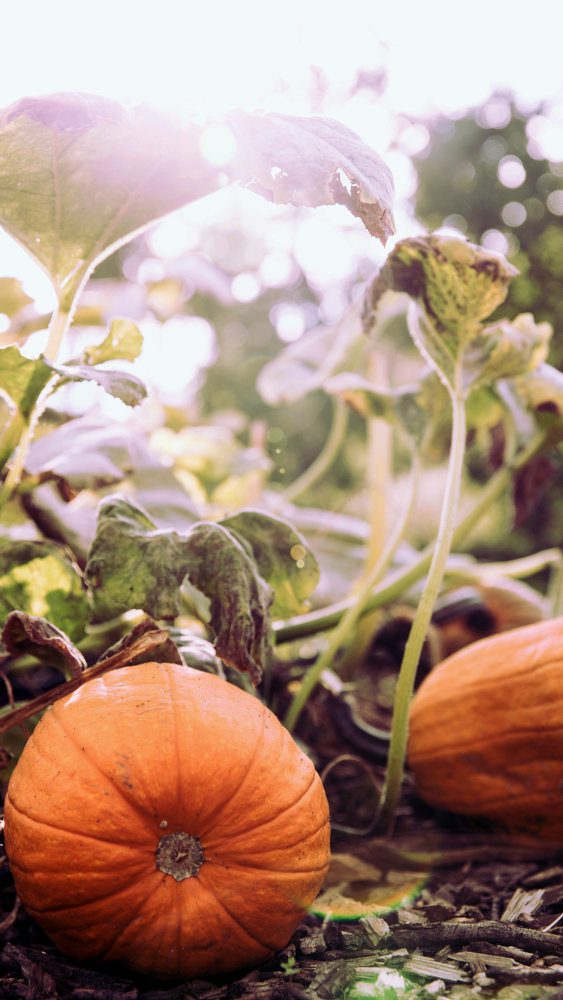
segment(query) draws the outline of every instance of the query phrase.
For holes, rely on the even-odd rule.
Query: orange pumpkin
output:
[[[481,640],[457,652],[438,665],[423,682],[413,701],[410,717],[409,760],[420,795],[432,805],[453,812],[490,819],[514,831],[522,831],[556,844],[563,844],[563,617],[530,625]]]
[[[118,670],[91,681],[47,711],[26,746],[10,782],[5,805],[6,847],[18,892],[25,907],[63,952],[76,958],[120,961],[143,973],[188,977],[218,973],[261,961],[284,946],[322,884],[327,868],[329,848],[328,808],[323,786],[312,764],[276,718],[259,700],[214,676],[172,664],[148,663]]]

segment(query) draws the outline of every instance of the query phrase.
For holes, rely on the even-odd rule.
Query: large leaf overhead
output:
[[[260,116],[237,112],[231,116],[230,123],[237,140],[237,154],[235,160],[236,178],[258,193],[274,202],[310,206],[341,204],[362,220],[368,231],[384,243],[394,232],[392,209],[393,189],[392,175],[384,162],[354,132],[338,121],[319,117],[308,118],[273,114]]]
[[[0,223],[40,261],[58,287],[64,287],[73,275],[153,220],[217,187],[216,171],[203,158],[199,150],[200,127],[178,128],[166,116],[144,107],[127,109],[116,102],[91,95],[66,93],[23,99],[6,109],[0,116]]]
[[[143,106],[129,109],[112,100],[85,94],[63,93],[22,99],[0,113],[0,224],[34,255],[59,289],[64,289],[115,248],[156,219],[220,187],[226,177],[202,155],[202,125],[182,125],[158,111]],[[300,205],[343,204],[363,220],[369,231],[383,240],[393,231],[391,210],[392,184],[388,168],[354,133],[339,123],[320,118],[306,119],[275,115],[250,115],[237,112],[226,119],[236,139],[236,154],[227,172],[227,180],[238,181],[274,201]]]

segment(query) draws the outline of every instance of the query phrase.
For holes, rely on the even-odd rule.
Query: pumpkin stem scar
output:
[[[172,876],[177,882],[197,875],[205,859],[202,847],[198,838],[184,832],[177,832],[163,835],[160,839],[156,851],[156,865],[159,870]]]

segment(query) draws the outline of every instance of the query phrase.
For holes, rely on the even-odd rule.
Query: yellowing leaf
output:
[[[334,920],[356,919],[371,914],[384,913],[398,906],[403,905],[415,898],[422,888],[427,878],[427,873],[423,871],[418,873],[410,871],[382,870],[355,855],[343,853],[334,853],[331,858],[329,870],[323,891],[316,899],[311,909],[314,914]]]

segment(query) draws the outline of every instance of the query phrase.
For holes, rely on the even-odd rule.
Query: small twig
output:
[[[562,912],[544,928],[542,928],[543,932],[548,932],[552,930],[556,926],[558,925],[563,918],[563,912]]]
[[[438,947],[455,942],[471,942],[486,941],[491,943],[518,947],[544,954],[563,956],[563,938],[559,935],[524,927],[493,921],[482,921],[465,923],[457,922],[437,924],[426,926],[393,927],[392,937],[398,944],[409,948],[434,946]]]

